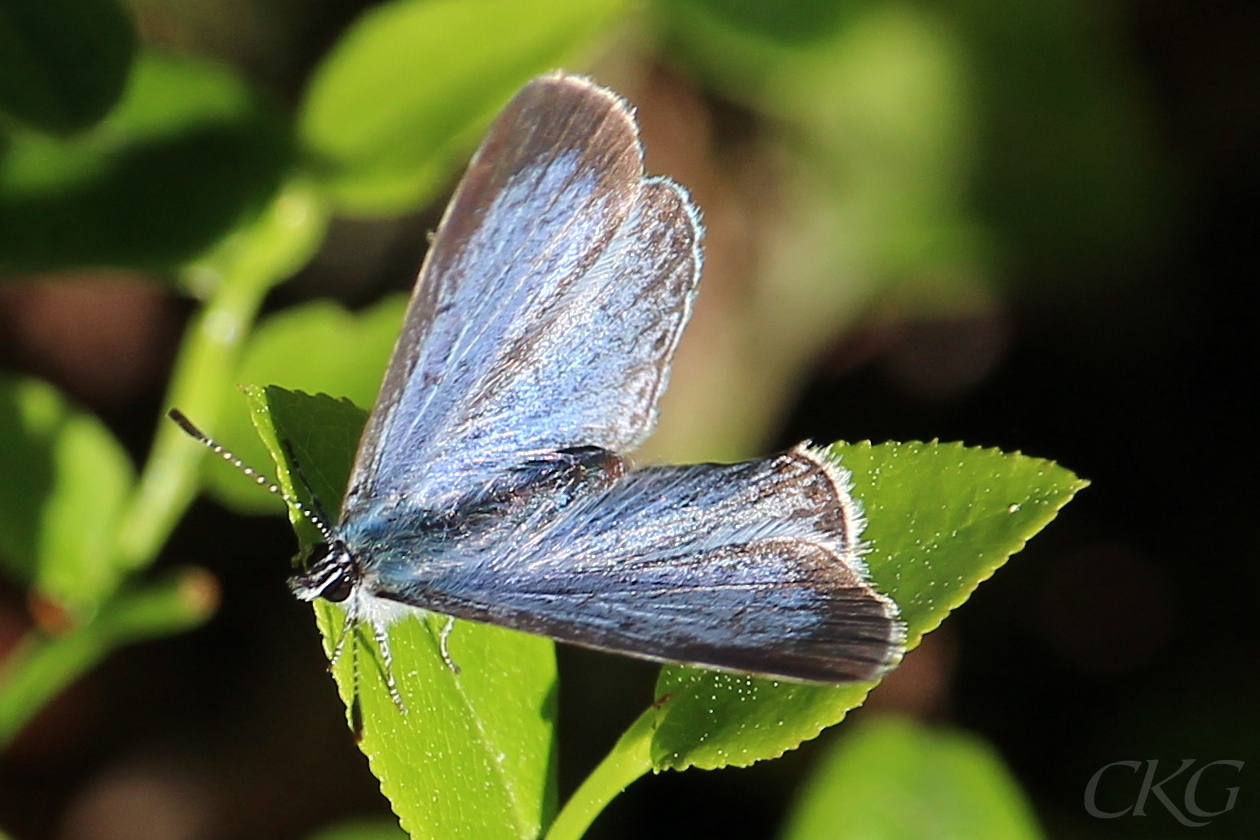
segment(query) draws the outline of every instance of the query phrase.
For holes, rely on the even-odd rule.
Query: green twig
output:
[[[210,289],[208,302],[187,329],[162,410],[176,405],[207,428],[213,428],[225,396],[230,394],[243,343],[250,332],[259,307],[268,291],[307,261],[319,245],[327,215],[312,189],[299,182],[290,182],[254,222],[230,236],[213,253],[187,271],[189,285]],[[121,522],[117,545],[120,563],[128,569],[141,569],[151,563],[198,490],[198,467],[205,452],[204,447],[190,446],[181,431],[163,417],[159,422],[149,460]]]
[[[232,234],[187,273],[190,285],[208,288],[206,304],[188,327],[176,362],[165,406],[178,405],[211,427],[231,389],[241,350],[267,291],[306,262],[318,246],[326,223],[326,211],[308,184],[292,180],[255,219]],[[213,584],[203,572],[168,584],[120,591],[102,605],[99,614],[63,636],[51,637],[33,630],[9,656],[0,672],[0,748],[11,740],[48,700],[119,645],[177,632],[203,622],[214,608]],[[198,468],[205,448],[190,443],[175,425],[160,421],[150,457],[119,519],[113,557],[120,568],[133,573],[151,565],[198,490]]]
[[[613,748],[564,805],[545,836],[545,840],[579,840],[602,810],[631,783],[653,769],[650,751],[651,742],[659,721],[663,706],[657,703],[645,711],[624,733]]]

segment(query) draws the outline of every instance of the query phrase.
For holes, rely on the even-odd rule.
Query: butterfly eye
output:
[[[355,580],[350,573],[350,569],[342,567],[337,570],[337,574],[328,581],[323,590],[319,592],[319,597],[334,603],[344,602],[349,596],[355,584]]]
[[[357,565],[344,544],[338,542],[331,545],[327,543],[314,544],[304,558],[305,571],[289,578],[289,587],[299,599],[310,601],[320,598],[336,603],[347,600],[360,576]]]

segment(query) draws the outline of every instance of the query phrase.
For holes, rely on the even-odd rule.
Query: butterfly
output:
[[[906,635],[895,603],[872,586],[861,557],[863,520],[845,469],[825,450],[804,443],[776,456],[738,463],[635,467],[627,457],[652,431],[674,353],[696,297],[702,259],[700,218],[684,188],[664,177],[645,177],[638,128],[631,108],[615,94],[582,77],[557,73],[532,80],[494,121],[445,212],[420,273],[382,386],[361,438],[340,514],[305,558],[289,585],[298,598],[342,603],[349,631],[362,622],[372,627],[389,674],[388,626],[417,609],[522,630],[579,645],[657,661],[678,662],[800,681],[837,683],[874,680],[897,665]]]

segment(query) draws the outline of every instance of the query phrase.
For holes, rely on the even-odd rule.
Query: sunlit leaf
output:
[[[915,646],[1032,536],[1043,528],[1086,482],[1050,461],[955,444],[921,443],[835,444],[832,449],[852,473],[854,494],[862,504],[869,522],[862,538],[870,545],[866,559],[877,586],[896,600],[909,627],[908,649]],[[657,695],[668,700],[660,704],[651,755],[655,769],[717,768],[777,757],[834,724],[865,699],[871,685],[836,687],[790,683],[668,665],[658,678]]]
[[[459,670],[454,672],[439,654],[438,637],[447,619],[417,614],[390,627],[393,671],[406,711],[397,708],[386,687],[382,661],[369,630],[357,630],[333,671],[348,710],[360,706],[363,726],[360,745],[401,822],[413,837],[454,838],[536,838],[555,808],[554,720],[557,687],[553,644],[547,639],[485,625],[457,622],[448,649]],[[289,472],[288,452],[297,455],[305,481],[331,514],[337,510],[366,413],[346,401],[270,387],[248,389],[255,424],[274,456],[281,479],[290,492],[308,498],[306,487]],[[330,654],[344,631],[341,607],[320,602],[315,613]],[[317,538],[312,528],[296,519],[304,542]]]

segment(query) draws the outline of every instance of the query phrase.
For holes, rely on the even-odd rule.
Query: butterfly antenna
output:
[[[266,476],[247,465],[238,457],[200,430],[178,409],[173,408],[168,411],[168,415],[181,429],[249,477],[259,486],[269,491],[303,514],[321,534],[325,541],[331,542],[334,538],[330,522],[319,502],[313,498],[313,507],[309,507],[299,500],[286,493],[281,487]]]

